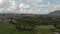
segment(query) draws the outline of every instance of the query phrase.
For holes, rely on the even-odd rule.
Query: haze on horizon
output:
[[[30,14],[28,13],[35,14],[47,14],[56,10],[60,10],[60,0],[0,0],[0,13],[18,13],[19,14],[23,13]]]

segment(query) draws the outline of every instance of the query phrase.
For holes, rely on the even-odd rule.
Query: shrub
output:
[[[56,28],[59,29],[60,29],[60,25],[56,25]]]

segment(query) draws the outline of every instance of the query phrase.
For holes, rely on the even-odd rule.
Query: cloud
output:
[[[16,8],[17,4],[16,6],[14,1],[6,0],[2,0],[2,3],[0,5],[0,12],[10,13],[9,12],[13,13],[11,12],[15,13],[15,9],[16,11],[17,7]]]
[[[57,10],[60,10],[60,4],[56,5],[53,7]]]
[[[0,12],[10,13],[28,13],[29,9],[30,9],[30,5],[24,3],[20,3],[20,4],[15,3],[15,1],[6,1],[8,0],[5,1],[3,0],[1,4],[0,5]],[[26,12],[26,11],[27,11],[28,12]]]
[[[8,5],[10,2],[7,0],[0,0],[1,4],[0,2],[0,5]]]
[[[15,13],[30,13],[39,14],[42,9],[48,6],[45,5],[42,5],[34,4],[35,8],[33,9],[31,6],[31,5],[24,3],[16,4],[16,2],[14,1],[6,0],[2,0],[2,4],[1,2],[0,7],[3,9],[0,9],[1,12],[2,10],[6,12]],[[29,2],[37,3],[38,2],[42,2],[42,0],[26,0]]]
[[[25,0],[28,2],[42,2],[44,0]]]
[[[2,2],[2,0],[0,0],[0,5]]]
[[[20,7],[20,11],[22,12],[26,12],[27,14],[26,10],[27,11],[29,12],[29,11],[31,7],[31,6],[27,4],[22,3],[18,6]]]
[[[0,5],[0,9],[3,8],[7,8],[10,4],[11,3],[7,0],[0,0],[1,1]]]
[[[21,3],[19,7],[25,9],[30,8],[30,5],[22,3]]]
[[[46,2],[43,0],[26,0],[25,2],[21,2],[19,3],[14,0],[0,0],[0,14],[1,12],[10,13],[27,13],[40,14],[46,14],[54,10],[55,10],[59,9],[60,11],[60,4],[55,5],[57,4],[51,4],[50,0],[48,3],[47,0],[45,5],[44,3]]]

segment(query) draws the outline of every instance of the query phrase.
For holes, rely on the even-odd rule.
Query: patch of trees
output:
[[[15,20],[17,21],[15,22],[10,21],[10,23],[14,24],[15,26],[16,24],[16,29],[24,31],[32,31],[36,30],[36,28],[35,30],[36,26],[43,25],[52,25],[57,26],[55,25],[60,24],[60,18],[47,16],[42,16],[38,17],[34,17],[30,18],[32,17],[28,18],[29,17],[25,18],[27,17],[23,17]]]

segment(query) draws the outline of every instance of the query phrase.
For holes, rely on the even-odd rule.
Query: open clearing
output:
[[[8,23],[3,23],[5,24],[0,24],[0,34],[55,34],[51,31],[49,30],[55,28],[51,25],[44,25],[38,26],[35,28],[38,30],[34,33],[35,32],[30,32],[24,31],[26,32],[22,31],[18,31],[15,27],[16,26]]]

